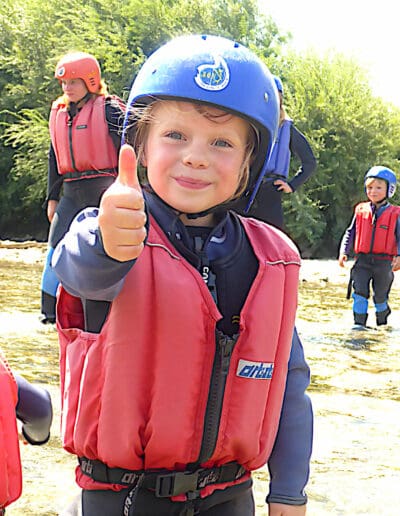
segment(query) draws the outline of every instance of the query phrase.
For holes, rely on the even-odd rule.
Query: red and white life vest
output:
[[[93,172],[98,172],[97,176],[116,174],[118,159],[117,151],[110,136],[105,113],[105,96],[97,96],[89,99],[70,123],[66,106],[61,97],[53,103],[50,115],[49,124],[51,139],[56,156],[59,173],[63,175],[78,172],[82,174],[73,178],[80,179],[87,177],[97,177]]]
[[[390,256],[397,256],[396,229],[396,225],[397,219],[400,215],[400,207],[391,205],[384,210],[377,219],[374,227],[371,205],[369,202],[364,202],[357,205],[355,210],[356,222],[356,231],[354,248],[355,254],[363,253],[386,254]]]
[[[101,460],[109,466],[135,470],[167,469],[182,472],[188,463],[194,463],[198,458],[203,435],[203,426],[215,351],[215,329],[221,315],[201,275],[176,250],[152,218],[148,239],[143,252],[125,279],[122,290],[113,302],[107,319],[100,334],[84,333],[80,299],[70,296],[62,287],[59,292],[57,324],[61,351],[62,436],[64,448],[75,455]],[[293,244],[279,231],[253,219],[243,218],[242,222],[259,264],[259,269],[240,315],[240,335],[234,347],[227,378],[216,447],[210,460],[201,466],[212,467],[235,461],[251,472],[267,463],[276,437],[285,387],[295,319],[300,258]],[[77,480],[80,486],[89,489],[121,489],[121,486],[97,483],[77,469]],[[201,491],[203,497],[234,482],[208,486]]]
[[[18,434],[16,419],[16,407],[18,399],[18,390],[16,382],[10,369],[7,362],[0,352],[0,510],[4,508],[20,497],[22,490],[22,475]]]

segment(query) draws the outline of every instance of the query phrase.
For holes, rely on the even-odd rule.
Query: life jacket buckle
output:
[[[162,498],[176,496],[182,494],[187,494],[196,492],[198,488],[199,470],[192,473],[184,472],[175,472],[163,475],[158,475],[156,481],[155,493],[157,497]],[[193,496],[189,497],[193,499]]]

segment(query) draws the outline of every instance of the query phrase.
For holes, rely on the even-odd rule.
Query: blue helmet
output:
[[[281,80],[278,76],[275,75],[274,78],[275,84],[279,92],[283,95],[283,84]]]
[[[387,191],[387,198],[391,198],[394,194],[396,190],[396,176],[394,172],[390,169],[386,167],[380,166],[374,166],[369,169],[364,178],[364,186],[367,178],[376,178],[381,179],[386,181],[388,186]]]
[[[123,141],[130,124],[130,116],[133,105],[149,104],[157,99],[171,99],[209,104],[232,113],[249,121],[258,131],[258,146],[253,163],[250,168],[250,177],[247,190],[251,190],[257,181],[270,154],[277,134],[279,117],[279,101],[273,77],[266,65],[250,50],[238,43],[222,37],[206,35],[190,35],[175,38],[158,49],[149,57],[140,70],[132,86],[128,100],[123,133]]]

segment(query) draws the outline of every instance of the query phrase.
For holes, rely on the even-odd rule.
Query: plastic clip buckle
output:
[[[166,497],[170,497],[197,491],[198,481],[198,472],[191,473],[179,472],[174,472],[174,473],[157,476],[155,491],[156,496],[161,498]]]

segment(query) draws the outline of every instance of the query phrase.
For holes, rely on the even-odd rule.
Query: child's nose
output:
[[[209,165],[209,161],[207,156],[207,152],[204,146],[197,144],[192,144],[184,156],[183,161],[186,165],[198,169],[206,169]]]

